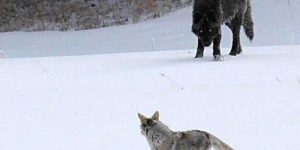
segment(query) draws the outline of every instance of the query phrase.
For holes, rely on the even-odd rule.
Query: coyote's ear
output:
[[[143,115],[139,113],[138,112],[138,116],[141,122],[141,124],[147,124],[147,118]]]
[[[157,111],[153,114],[152,118],[153,120],[157,120],[158,122],[159,118],[159,112]]]

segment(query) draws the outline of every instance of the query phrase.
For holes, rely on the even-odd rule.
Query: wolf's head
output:
[[[219,35],[221,32],[222,17],[222,13],[217,11],[219,10],[218,9],[216,10],[209,10],[204,13],[202,12],[194,12],[193,15],[193,20],[192,31],[199,39],[204,46],[210,46],[215,37]]]
[[[139,117],[141,123],[140,128],[141,128],[141,132],[144,136],[149,137],[153,136],[153,134],[157,134],[166,135],[171,133],[172,131],[165,125],[161,122],[159,120],[159,112],[157,111],[151,116],[153,117],[148,118],[143,115],[144,114],[138,113],[138,117]]]

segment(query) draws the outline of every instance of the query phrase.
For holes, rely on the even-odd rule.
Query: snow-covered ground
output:
[[[0,49],[6,52],[9,57],[18,57],[76,55],[122,52],[137,51],[153,51],[152,46],[152,41],[154,41],[154,50],[184,50],[196,48],[196,37],[191,33],[192,11],[192,7],[188,7],[155,20],[150,20],[142,23],[130,25],[105,28],[101,29],[73,32],[40,32],[28,33],[20,32],[0,33]],[[247,46],[289,45],[291,44],[300,45],[300,2],[299,0],[253,0],[253,12],[255,23],[255,39],[251,44],[242,32],[242,45]],[[231,47],[231,32],[225,26],[223,30],[224,35],[222,41],[222,47]],[[289,1],[291,2],[291,8],[288,7]]]
[[[300,68],[300,46],[275,46],[271,47],[245,48],[243,56],[231,57],[225,54],[225,62],[213,62],[210,52],[202,59],[193,59],[194,52],[189,50],[160,52],[148,52],[117,54],[106,54],[90,56],[55,57],[11,59],[0,59],[0,150],[6,150],[133,150],[150,149],[144,137],[140,134],[138,112],[150,115],[156,110],[160,111],[162,121],[168,124],[170,128],[176,130],[199,129],[209,131],[228,143],[237,150],[291,150],[300,148]],[[223,50],[228,54],[228,49]]]
[[[253,0],[256,36],[252,44],[243,36],[244,54],[237,57],[228,56],[231,39],[231,35],[228,29],[224,28],[224,34],[222,46],[225,61],[219,62],[212,61],[212,50],[208,49],[203,59],[192,59],[195,53],[196,39],[190,30],[191,20],[191,7],[183,9],[161,18],[144,22],[138,24],[75,32],[38,32],[30,33],[20,32],[0,33],[0,56],[6,53],[9,59],[0,59],[0,150],[138,150],[149,149],[146,139],[140,134],[138,112],[150,115],[156,110],[160,111],[162,121],[174,130],[200,129],[208,131],[219,137],[237,150],[292,150],[300,148],[300,45],[300,17],[300,1],[291,0],[292,13],[289,12],[288,1],[276,0]],[[64,56],[62,57],[43,57],[31,58],[35,56]],[[100,55],[68,56],[83,54],[98,54]],[[149,51],[147,52],[121,53],[130,51]],[[15,57],[32,57],[30,58],[13,58]]]

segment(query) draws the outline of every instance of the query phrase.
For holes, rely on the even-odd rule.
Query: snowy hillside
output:
[[[0,150],[139,150],[150,149],[145,139],[140,133],[137,111],[150,115],[156,110],[160,111],[162,121],[169,125],[173,130],[201,129],[213,133],[228,143],[237,150],[290,150],[300,148],[300,100],[300,47],[296,46],[245,48],[244,55],[237,57],[225,56],[225,62],[213,62],[209,53],[204,59],[192,59],[194,54],[190,51],[151,52],[86,56],[15,59],[0,59]]]
[[[188,7],[158,19],[152,20],[137,24],[105,28],[101,29],[75,32],[42,32],[26,33],[22,32],[0,33],[0,50],[4,50],[9,57],[51,56],[92,54],[122,52],[135,51],[153,51],[152,41],[154,41],[154,51],[163,50],[171,50],[196,49],[196,37],[191,33],[192,12],[192,8]],[[242,40],[243,46],[257,46],[280,45],[300,45],[300,14],[300,1],[295,0],[291,0],[291,10],[287,0],[262,0],[264,1],[252,0],[255,25],[255,39],[251,44],[242,32]],[[227,48],[231,47],[231,35],[230,30],[224,27],[223,32],[222,47]]]
[[[7,0],[0,0],[0,32],[9,31],[56,31],[77,30],[92,29],[117,25],[122,25],[130,23],[136,23],[144,20],[156,18],[173,11],[191,4],[192,0],[62,0],[13,0],[15,1]]]

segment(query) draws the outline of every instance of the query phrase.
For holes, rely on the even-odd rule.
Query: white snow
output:
[[[152,38],[154,41],[154,47],[156,51],[163,50],[180,50],[195,49],[197,45],[196,38],[191,32],[192,14],[192,7],[188,7],[155,20],[150,20],[142,23],[130,25],[105,28],[100,29],[74,32],[34,32],[30,33],[18,32],[0,33],[0,50],[4,50],[10,58],[15,57],[51,56],[79,55],[86,54],[113,53],[118,52],[141,51],[152,51]],[[300,0],[291,0],[291,9],[289,9],[288,0],[253,0],[253,12],[255,24],[255,37],[252,43],[244,36],[244,33],[241,34],[243,46],[258,46],[281,45],[300,45]],[[222,47],[231,48],[231,31],[225,26],[223,29]]]
[[[244,54],[237,57],[228,56],[231,40],[231,35],[228,29],[224,28],[222,52],[226,61],[218,62],[212,61],[212,50],[207,48],[204,59],[192,59],[195,54],[196,40],[190,30],[191,18],[191,7],[185,8],[162,18],[132,25],[120,26],[94,30],[74,32],[36,32],[32,33],[18,32],[0,33],[0,54],[11,58],[5,59],[0,59],[0,150],[138,150],[149,149],[146,139],[140,134],[138,112],[144,113],[149,116],[156,110],[160,111],[161,120],[174,130],[180,130],[199,129],[211,132],[237,150],[292,150],[300,148],[300,46],[299,27],[300,1],[291,0],[293,18],[289,13],[288,2],[279,0],[257,1],[253,0],[256,29],[256,37],[252,44],[243,36]],[[115,53],[114,52],[147,51],[147,52]],[[33,56],[63,56],[61,57],[37,57]],[[100,55],[82,55],[84,54],[98,54]],[[116,54],[99,54],[100,53],[114,53]],[[31,57],[29,58],[14,58],[16,57]]]
[[[101,150],[134,150],[149,149],[146,139],[140,134],[139,123],[137,113],[141,112],[150,115],[157,109],[161,114],[161,120],[174,130],[200,129],[208,131],[216,135],[236,149],[251,150],[271,150],[294,149],[300,146],[300,100],[300,46],[276,46],[272,47],[246,48],[243,56],[231,57],[225,54],[225,62],[213,62],[209,49],[204,59],[193,59],[194,51],[185,50],[181,51],[129,53],[121,54],[106,54],[90,56],[59,57],[16,59],[0,59],[0,150],[72,150],[76,149]],[[228,53],[228,49],[223,50]]]

